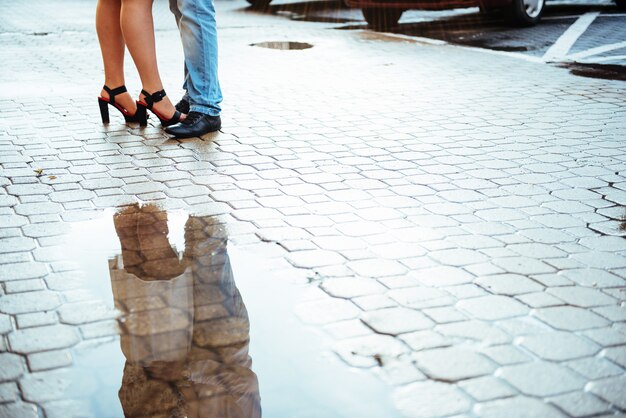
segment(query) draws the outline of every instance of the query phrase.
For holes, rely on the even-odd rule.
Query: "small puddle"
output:
[[[282,41],[277,41],[275,42],[265,42],[250,44],[250,46],[262,47],[263,48],[283,50],[302,50],[311,48],[314,46],[311,44],[302,42]]]
[[[86,274],[85,287],[98,301],[111,315],[109,323],[118,331],[116,336],[85,341],[73,349],[74,365],[69,369],[63,369],[65,384],[54,383],[56,391],[61,390],[66,401],[89,417],[143,417],[147,416],[220,418],[295,417],[398,417],[391,404],[389,388],[368,372],[348,367],[329,350],[329,338],[316,330],[303,325],[293,314],[293,306],[302,300],[308,287],[273,277],[261,258],[230,245],[226,228],[214,217],[191,216],[182,211],[165,212],[152,205],[135,205],[95,220],[75,223],[68,237],[68,252]]]
[[[566,63],[558,65],[559,67],[569,69],[572,74],[584,77],[601,79],[626,81],[626,66],[609,64],[579,63]]]

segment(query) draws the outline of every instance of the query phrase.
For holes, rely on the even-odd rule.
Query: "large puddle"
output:
[[[100,309],[111,313],[111,326],[118,330],[117,336],[82,343],[74,349],[74,364],[56,387],[67,401],[67,408],[78,409],[90,417],[208,417],[214,418],[299,417],[393,417],[398,415],[391,406],[389,388],[368,372],[348,367],[331,352],[325,335],[302,324],[293,314],[293,308],[307,292],[305,287],[274,278],[262,259],[230,245],[225,228],[212,217],[189,216],[183,212],[164,212],[155,207],[136,205],[107,215],[96,220],[76,223],[68,237],[68,252],[85,273],[85,288],[102,302],[103,307],[81,315],[89,315]]]

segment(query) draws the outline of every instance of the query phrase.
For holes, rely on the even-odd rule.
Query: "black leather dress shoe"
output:
[[[186,99],[181,99],[175,106],[176,110],[184,114],[188,114],[190,110],[190,105],[189,101],[185,100]]]
[[[169,134],[173,135],[178,138],[185,138],[201,136],[207,133],[216,131],[221,128],[221,120],[220,116],[211,116],[197,112],[191,111],[183,121],[174,125],[168,127],[164,130]]]

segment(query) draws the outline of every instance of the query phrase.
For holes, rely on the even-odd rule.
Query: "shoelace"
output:
[[[190,112],[186,117],[184,121],[183,121],[185,124],[192,125],[204,116],[202,113],[196,112]]]

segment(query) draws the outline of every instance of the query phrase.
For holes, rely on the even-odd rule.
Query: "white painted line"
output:
[[[450,47],[474,51],[493,55],[506,56],[531,62],[540,63],[544,63],[542,58],[515,52],[494,50],[482,48],[451,43],[441,40],[406,35],[386,32],[382,32],[385,36],[431,45],[441,46],[445,45]]]
[[[541,21],[547,21],[562,20],[578,18],[581,15],[563,15],[561,16],[555,16],[543,17],[542,16]],[[622,13],[614,13],[612,14],[603,14],[598,17],[604,18],[611,17],[626,17],[626,14]],[[551,6],[554,3],[550,3]]]
[[[583,63],[597,63],[615,61],[626,60],[626,55],[615,55],[617,56],[597,57],[592,59],[586,60],[580,60],[576,62]]]
[[[593,48],[573,54],[567,56],[567,60],[577,60],[588,57],[593,55],[597,55],[611,51],[617,49],[626,48],[626,41],[605,45]]]
[[[588,12],[578,18],[557,40],[546,52],[543,57],[543,61],[548,62],[561,61],[566,57],[570,49],[576,41],[586,30],[600,13],[601,12]]]

